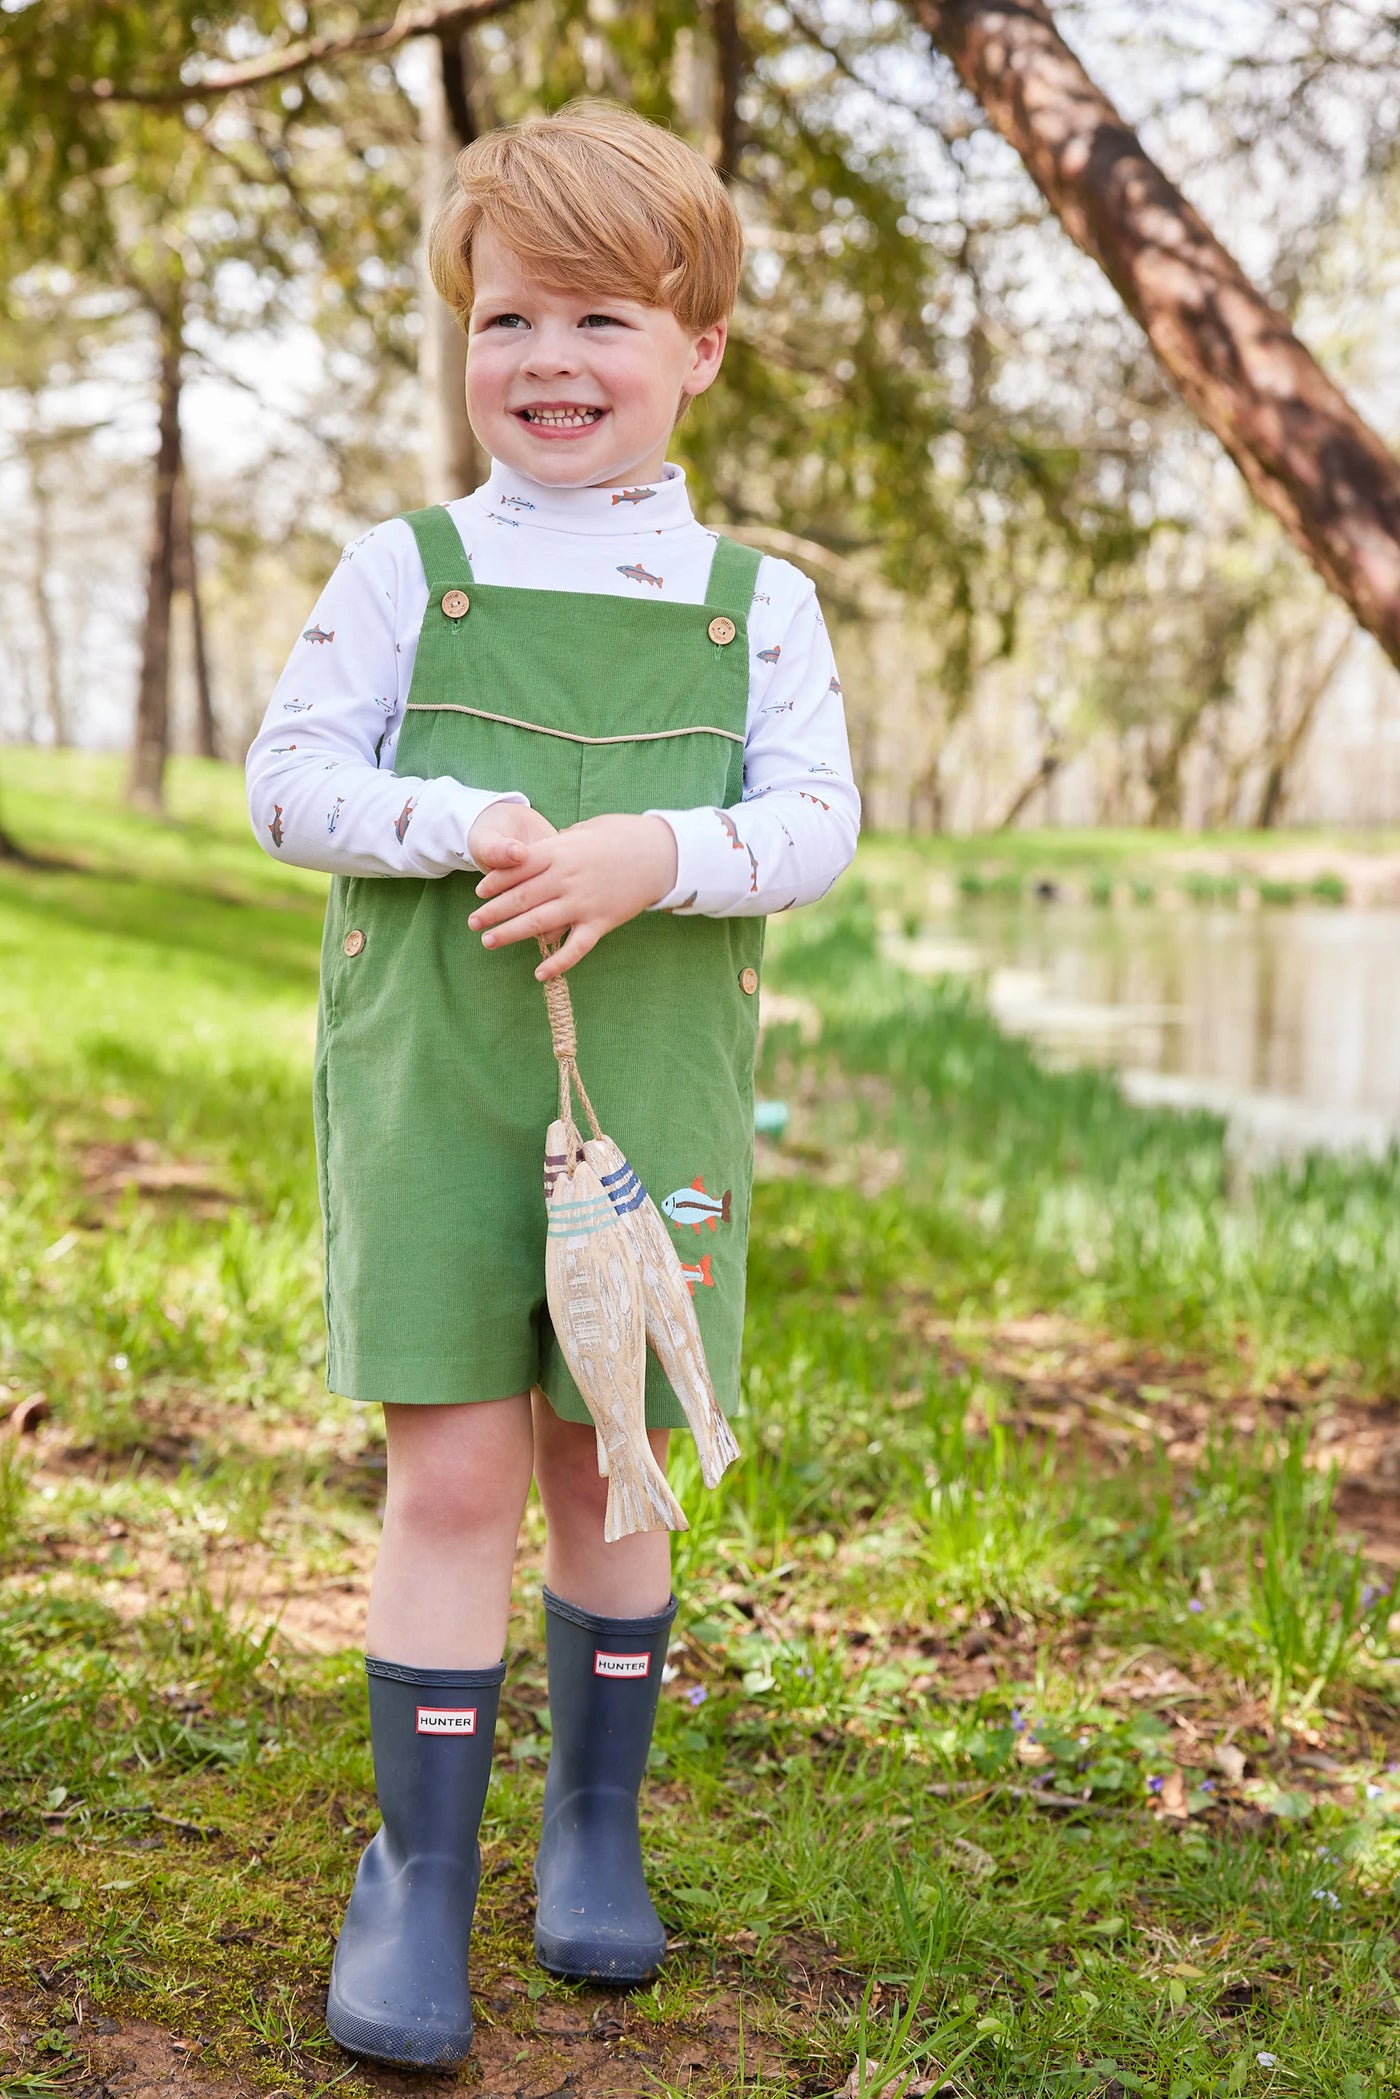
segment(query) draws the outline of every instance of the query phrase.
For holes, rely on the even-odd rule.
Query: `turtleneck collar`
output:
[[[694,523],[683,469],[668,462],[657,481],[619,487],[560,487],[541,483],[530,476],[493,460],[490,478],[472,498],[486,512],[522,526],[594,536],[612,534],[622,536],[674,529]]]

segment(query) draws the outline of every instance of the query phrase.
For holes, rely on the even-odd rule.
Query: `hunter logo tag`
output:
[[[594,1673],[597,1677],[635,1679],[649,1676],[651,1657],[649,1653],[631,1654],[608,1653],[602,1650],[595,1650]]]
[[[417,1709],[416,1730],[419,1735],[475,1735],[477,1722],[477,1708],[440,1708],[420,1706]]]

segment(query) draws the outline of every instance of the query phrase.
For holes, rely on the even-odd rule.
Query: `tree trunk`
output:
[[[52,558],[52,514],[49,490],[43,476],[43,450],[37,446],[31,456],[31,484],[34,508],[33,565],[33,603],[40,636],[45,706],[55,747],[63,748],[70,742],[63,696],[59,634],[48,583]]]
[[[1262,830],[1273,829],[1282,818],[1291,788],[1293,771],[1312,730],[1318,710],[1336,675],[1351,644],[1352,635],[1349,629],[1320,666],[1313,662],[1304,681],[1301,702],[1293,721],[1286,732],[1277,738],[1270,753],[1255,819],[1255,828]]]
[[[419,262],[422,323],[419,364],[423,437],[425,502],[445,502],[474,490],[486,475],[486,461],[469,424],[465,408],[466,340],[451,310],[436,292],[423,259]],[[468,83],[469,44],[465,31],[425,38],[430,60],[430,79],[422,115],[420,194],[424,234],[439,206],[459,150],[475,136]]]
[[[214,710],[199,587],[188,477],[182,460],[176,486],[174,530],[174,587],[187,595],[190,610],[193,664],[196,694],[196,750],[200,756],[212,759],[220,757],[218,730]]]
[[[1324,579],[1395,662],[1400,663],[1400,465],[1294,336],[1285,317],[1267,302],[1159,168],[1058,35],[1045,0],[904,0],[907,7],[1019,155],[1069,235],[1103,270],[1145,333],[1174,386],[1234,459],[1253,494],[1277,518]]]
[[[743,78],[745,60],[737,13],[737,0],[710,0],[711,22],[716,48],[716,82],[715,101],[718,148],[716,170],[727,184],[732,184],[737,175],[741,138],[738,100]]]
[[[136,716],[127,799],[136,807],[159,811],[163,801],[164,770],[169,747],[169,678],[171,609],[175,562],[175,489],[180,470],[180,408],[182,331],[178,294],[172,294],[172,305],[160,318],[159,439],[155,463],[153,511],[148,561],[148,582]]]

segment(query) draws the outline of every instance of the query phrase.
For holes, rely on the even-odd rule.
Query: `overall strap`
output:
[[[445,506],[440,504],[400,514],[414,534],[429,587],[430,600],[442,588],[472,583],[474,579],[458,530]]]
[[[721,535],[716,540],[704,603],[706,607],[747,614],[753,598],[761,555],[758,551]]]

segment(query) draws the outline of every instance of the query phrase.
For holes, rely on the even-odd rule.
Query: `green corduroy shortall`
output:
[[[434,879],[347,876],[332,880],[323,945],[313,1105],[326,1245],[327,1387],[370,1402],[442,1404],[494,1400],[541,1386],[560,1417],[586,1423],[591,1417],[557,1345],[545,1304],[544,1144],[559,1092],[535,940],[488,951],[467,925],[480,877],[465,871]],[[407,777],[450,776],[480,789],[520,789],[558,828],[601,814],[712,805],[718,813],[741,799],[749,680],[747,624],[759,556],[721,537],[702,606],[477,584],[450,513],[438,507],[407,514],[427,574],[428,598],[395,765]],[[570,973],[582,1073],[604,1130],[620,1144],[662,1212],[688,1274],[716,1394],[728,1414],[737,1407],[753,1153],[753,1075],[763,918],[688,918],[651,910],[609,933]],[[647,1425],[678,1428],[685,1417],[667,1380],[648,1356]]]

